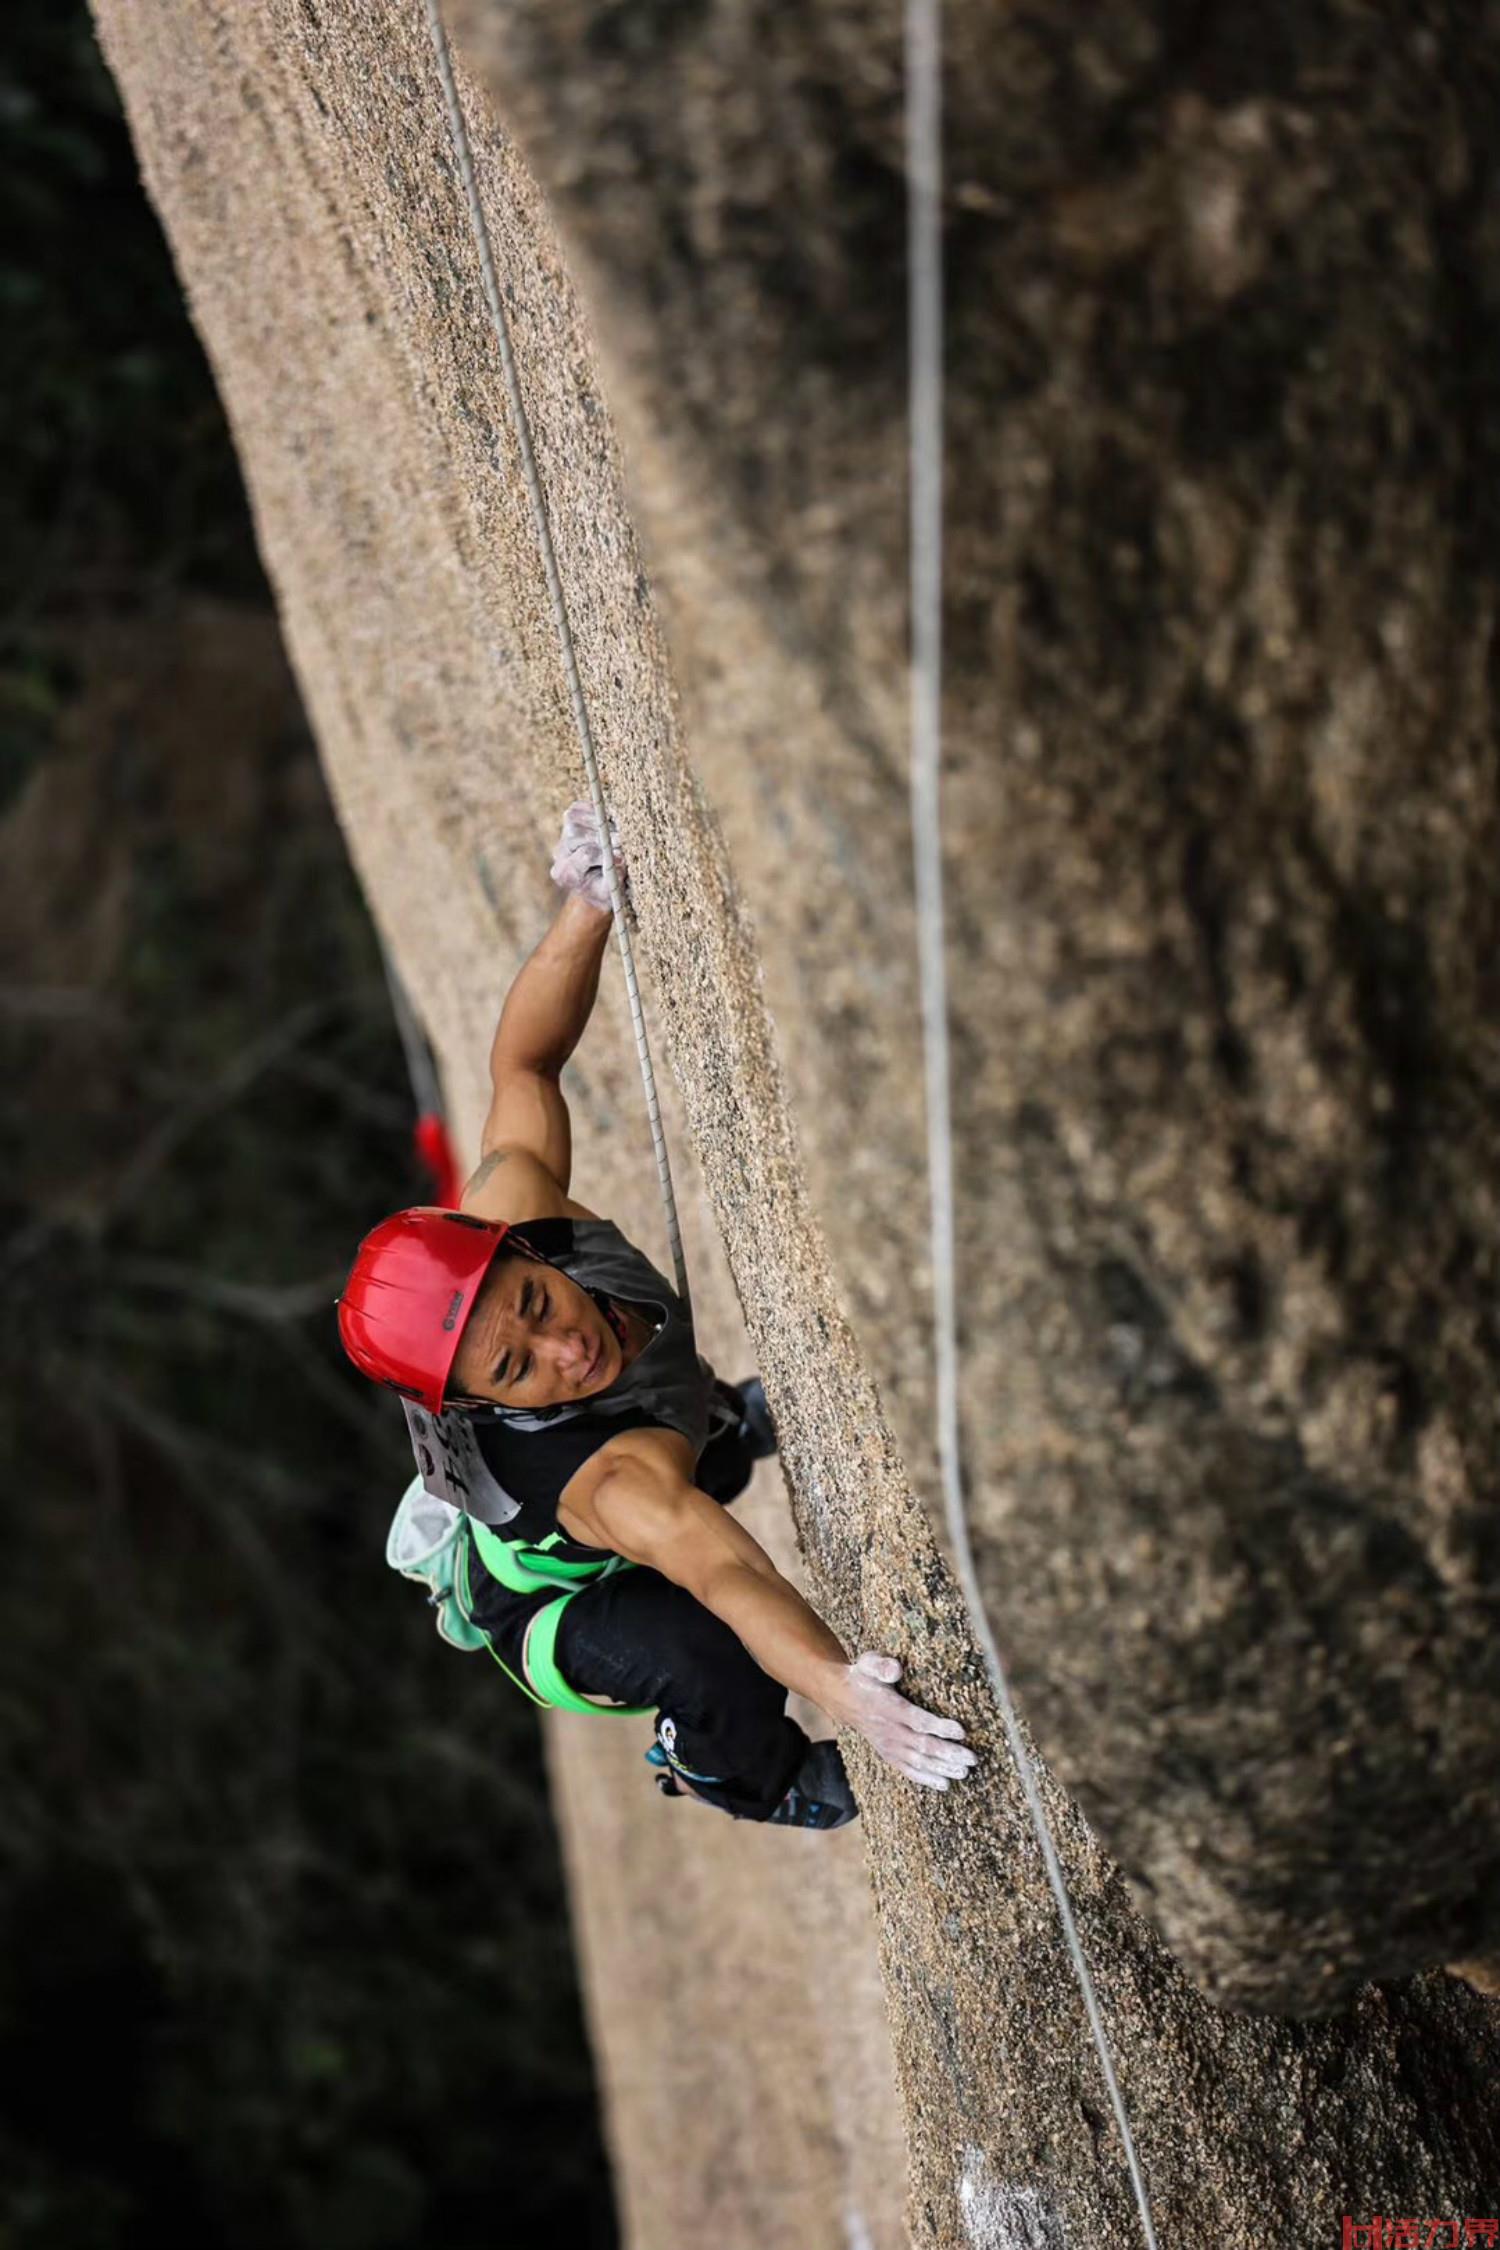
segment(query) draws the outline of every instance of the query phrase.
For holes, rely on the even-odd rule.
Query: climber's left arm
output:
[[[782,1685],[809,1698],[837,1722],[853,1727],[891,1764],[924,1786],[940,1788],[970,1772],[975,1761],[958,1723],[927,1712],[896,1692],[900,1661],[874,1652],[863,1653],[851,1664],[837,1638],[744,1527],[724,1508],[690,1483],[683,1442],[675,1433],[650,1430],[624,1433],[601,1449],[566,1486],[558,1521],[572,1534],[654,1569],[683,1587],[730,1628],[761,1668]]]

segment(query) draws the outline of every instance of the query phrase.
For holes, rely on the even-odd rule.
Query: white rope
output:
[[[1112,2054],[1034,1769],[980,1595],[967,1522],[959,1433],[956,1242],[940,805],[942,641],[943,423],[941,0],[905,0],[909,296],[912,814],[923,1019],[935,1330],[938,1443],[947,1526],[973,1631],[981,1646],[1056,1905],[1121,2139],[1147,2250],[1157,2250],[1151,2210]]]
[[[602,844],[605,877],[624,974],[678,1294],[691,1313],[688,1279],[668,1155],[620,882],[611,842],[610,823],[542,486],[498,284],[488,225],[477,188],[468,133],[454,77],[447,36],[437,0],[423,0],[444,100],[449,135],[464,191],[486,299],[502,367],[511,416],[559,643],[570,704]]]

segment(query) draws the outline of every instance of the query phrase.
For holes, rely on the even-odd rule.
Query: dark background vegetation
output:
[[[12,0],[1,37],[0,381],[0,1034],[3,1038],[0,1445],[12,1543],[0,1584],[0,2238],[9,2250],[114,2250],[186,2238],[236,2250],[364,2250],[422,2244],[473,2250],[550,2226],[580,2246],[615,2240],[534,1713],[486,1663],[440,1644],[415,1589],[383,1568],[386,1521],[411,1468],[398,1416],[342,1364],[331,1306],[357,1237],[380,1213],[423,1192],[410,1157],[411,1102],[375,947],[282,657],[227,433],[87,21],[76,0]]]

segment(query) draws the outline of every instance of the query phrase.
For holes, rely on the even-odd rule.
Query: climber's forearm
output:
[[[836,1717],[839,1689],[849,1669],[849,1658],[837,1638],[787,1579],[770,1565],[764,1569],[736,1559],[723,1564],[703,1586],[698,1598],[731,1628],[758,1664],[774,1679]]]
[[[504,1077],[523,1071],[556,1077],[578,1044],[593,1010],[612,918],[575,894],[567,898],[551,927],[516,976],[503,1006],[491,1050],[491,1075],[497,1087]]]

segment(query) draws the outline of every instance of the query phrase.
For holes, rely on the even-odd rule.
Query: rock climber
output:
[[[504,1667],[540,1701],[568,1707],[654,1709],[656,1739],[647,1755],[665,1794],[692,1796],[737,1818],[819,1829],[845,1825],[858,1811],[836,1740],[811,1741],[784,1707],[790,1689],[860,1735],[914,1783],[943,1790],[976,1763],[959,1723],[922,1710],[898,1692],[899,1660],[870,1651],[851,1661],[837,1638],[730,1511],[757,1459],[777,1449],[760,1382],[722,1384],[698,1353],[684,1301],[616,1226],[570,1195],[572,1129],[559,1078],[593,1010],[611,921],[598,824],[587,804],[570,808],[551,875],[565,895],[552,926],[515,978],[502,1008],[489,1059],[493,1091],[476,1168],[455,1211],[424,1207],[396,1213],[365,1238],[338,1308],[343,1345],[359,1368],[435,1417],[465,1416],[486,1468],[513,1511],[498,1527],[465,1513],[467,1611]]]

